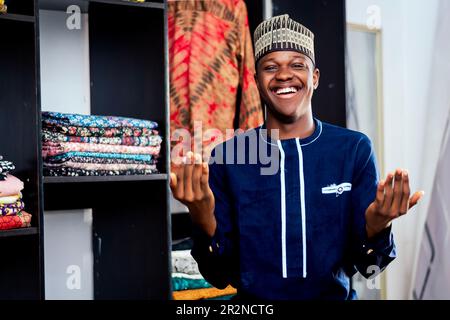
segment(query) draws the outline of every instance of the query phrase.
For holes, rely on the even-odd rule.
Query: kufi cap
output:
[[[288,14],[276,16],[262,22],[256,29],[254,34],[255,60],[257,62],[264,56],[269,53],[276,51],[297,51],[309,57],[315,65],[314,42],[314,34],[307,28],[301,24],[291,19]]]

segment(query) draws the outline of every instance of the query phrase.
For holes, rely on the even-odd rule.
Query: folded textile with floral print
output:
[[[112,116],[105,116],[70,114],[66,114],[54,112],[42,112],[42,153],[44,161],[44,175],[57,176],[92,176],[115,175],[137,175],[158,173],[157,167],[161,149],[162,138],[157,132],[158,124],[154,121]]]

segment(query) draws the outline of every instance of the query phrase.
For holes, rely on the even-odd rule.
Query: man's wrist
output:
[[[366,228],[367,238],[370,239],[374,237],[378,234],[384,230],[389,228],[390,227],[392,222],[389,222],[389,223],[381,227],[375,228],[366,223]]]

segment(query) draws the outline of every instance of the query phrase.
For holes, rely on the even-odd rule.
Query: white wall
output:
[[[425,184],[422,178],[422,152],[426,128],[427,102],[431,75],[434,41],[436,29],[439,0],[430,0],[425,3],[420,0],[347,0],[347,22],[366,25],[368,17],[367,9],[374,4],[380,8],[382,36],[384,112],[384,162],[386,170],[392,171],[399,167],[409,169],[412,190],[422,190]],[[387,299],[406,299],[410,298],[415,257],[422,231],[423,223],[427,208],[425,200],[419,206],[411,211],[409,215],[398,220],[394,224],[394,229],[398,250],[398,257],[388,268],[386,274]],[[436,151],[441,146],[436,145]]]
[[[63,12],[49,11],[40,11],[41,80],[41,103],[43,111],[54,111],[86,114],[90,114],[90,102],[89,53],[87,16],[83,14],[81,29],[69,30],[66,26],[67,14]],[[45,236],[44,241],[45,269],[45,287],[47,299],[93,299],[92,221],[92,210],[77,210],[70,211],[44,212],[44,219]],[[78,280],[81,286],[76,285]]]

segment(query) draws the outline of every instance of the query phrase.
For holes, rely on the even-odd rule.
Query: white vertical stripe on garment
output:
[[[283,278],[287,278],[287,272],[286,249],[286,201],[285,178],[285,154],[280,140],[278,140],[278,146],[280,151],[281,157],[280,173],[281,193],[281,224],[282,230],[281,234],[282,254],[282,272]]]
[[[302,229],[302,238],[303,260],[303,278],[306,278],[307,274],[307,257],[306,234],[306,226],[305,191],[304,175],[303,160],[303,155],[300,141],[297,137],[296,141],[299,158],[299,168],[300,190],[301,211]]]

